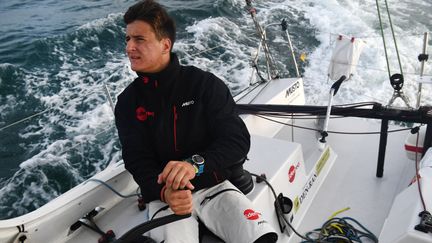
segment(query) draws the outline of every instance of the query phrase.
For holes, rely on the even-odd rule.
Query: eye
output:
[[[126,36],[125,41],[126,42],[128,42],[131,38],[128,36]]]

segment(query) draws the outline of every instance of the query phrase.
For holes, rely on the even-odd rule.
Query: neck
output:
[[[163,70],[169,65],[170,61],[170,53],[168,53],[164,55],[160,58],[162,59],[159,66],[154,70],[150,73],[157,73],[162,71]]]

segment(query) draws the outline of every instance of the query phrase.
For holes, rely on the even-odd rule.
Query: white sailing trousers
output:
[[[205,224],[208,229],[227,243],[231,242],[240,243],[252,243],[263,235],[275,231],[259,212],[255,211],[252,203],[249,199],[227,180],[211,188],[203,189],[193,193],[193,199],[194,209],[191,217],[159,227],[150,231],[149,235],[158,242],[165,241],[165,243],[199,243],[198,219]],[[158,201],[154,201],[149,203],[149,215],[150,219],[157,212],[155,218],[165,216],[173,213],[170,208],[156,212],[168,204]]]

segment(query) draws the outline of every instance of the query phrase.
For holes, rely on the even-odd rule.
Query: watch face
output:
[[[202,156],[198,155],[193,155],[192,157],[192,161],[197,164],[203,164],[205,160],[204,159]]]

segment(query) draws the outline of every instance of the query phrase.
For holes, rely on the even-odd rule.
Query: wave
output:
[[[357,2],[343,1],[310,1],[314,3],[306,8],[306,15],[310,22],[317,30],[316,37],[321,44],[309,56],[309,64],[304,74],[308,103],[319,104],[325,104],[326,100],[325,95],[318,95],[323,89],[328,90],[331,83],[325,76],[332,51],[331,49],[337,34],[349,34],[354,37],[361,38],[366,41],[366,46],[360,58],[356,73],[351,81],[342,86],[341,94],[335,97],[335,103],[344,103],[374,100],[386,104],[393,92],[389,82],[380,33],[375,1],[370,0]],[[431,26],[426,26],[420,23],[407,26],[404,21],[394,20],[400,54],[404,72],[406,76],[405,91],[410,100],[414,102],[418,84],[414,81],[413,74],[418,74],[419,64],[416,57],[422,51],[422,40],[421,33],[425,31],[430,30]],[[394,47],[388,44],[390,59],[390,66],[392,73],[399,72]],[[388,21],[384,20],[384,28],[386,40],[391,44],[391,37]],[[423,101],[430,104],[432,100],[430,95]],[[428,94],[432,94],[429,87],[423,91]],[[404,106],[399,99],[397,105]],[[390,7],[399,6],[395,9],[401,8],[399,4]],[[423,4],[431,5],[424,0]],[[427,73],[431,74],[429,66]],[[415,49],[417,54],[413,55]],[[393,11],[399,13],[402,11]]]
[[[0,67],[1,87],[10,87],[10,92],[15,95],[0,95],[0,99],[6,103],[0,107],[2,124],[7,124],[38,112],[43,112],[34,119],[28,120],[19,125],[0,131],[1,134],[11,135],[10,139],[1,139],[0,143],[9,151],[0,151],[4,163],[11,166],[11,170],[3,172],[1,178],[11,178],[3,181],[0,193],[0,217],[13,217],[35,209],[103,169],[107,164],[120,159],[120,149],[113,120],[113,113],[104,90],[104,85],[108,85],[113,96],[124,84],[133,78],[130,70],[126,64],[126,58],[120,45],[113,44],[113,39],[124,39],[124,28],[120,23],[118,13],[86,24],[68,34],[37,40],[32,43],[35,51],[29,54],[26,61],[25,69],[12,65],[4,65]],[[21,154],[10,154],[11,150]]]

